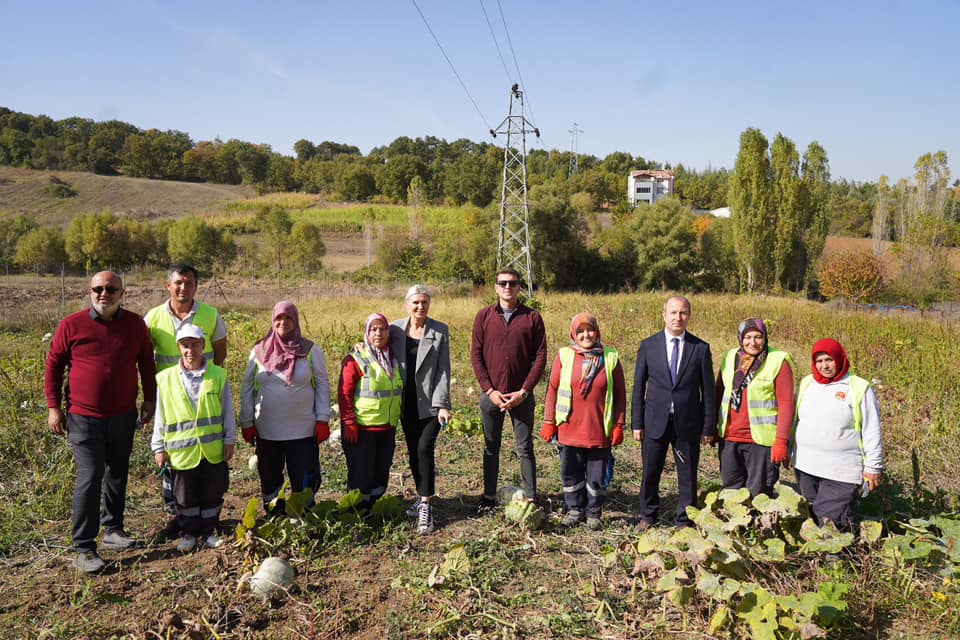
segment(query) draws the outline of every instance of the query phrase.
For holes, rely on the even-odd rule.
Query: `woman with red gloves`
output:
[[[281,301],[274,306],[271,331],[252,348],[242,383],[240,420],[244,441],[255,445],[264,505],[267,512],[285,513],[284,497],[279,495],[284,483],[284,467],[288,474],[292,491],[296,493],[308,488],[316,492],[322,482],[318,445],[329,437],[330,387],[323,349],[302,337],[297,307],[291,302]]]
[[[797,398],[797,422],[795,434],[795,471],[802,494],[811,504],[815,520],[819,526],[830,520],[840,529],[851,529],[857,524],[855,503],[863,489],[870,491],[877,488],[883,480],[883,453],[878,403],[875,391],[868,381],[850,373],[850,364],[843,346],[835,340],[827,338],[816,342],[812,351],[812,373],[800,382]]]
[[[623,371],[617,350],[603,345],[596,316],[581,312],[572,319],[570,329],[571,345],[561,348],[553,364],[545,401],[545,414],[541,437],[549,443],[556,436],[561,445],[560,466],[565,501],[568,511],[563,520],[563,526],[575,526],[586,520],[588,528],[596,530],[602,527],[601,515],[606,496],[604,477],[612,446],[622,445],[626,406],[626,391]]]
[[[760,493],[773,496],[773,487],[779,479],[779,465],[788,462],[788,446],[794,414],[794,360],[787,352],[769,348],[766,324],[759,318],[747,318],[738,328],[739,348],[727,351],[722,358],[716,389],[719,411],[718,427],[721,479],[724,489],[748,488],[752,497]]]
[[[338,393],[342,431],[342,443],[347,465],[347,486],[349,490],[359,490],[363,500],[360,508],[367,509],[386,492],[395,448],[396,428],[400,421],[403,392],[403,380],[398,362],[391,350],[389,326],[386,316],[375,312],[366,319],[363,343],[355,347],[342,362]]]

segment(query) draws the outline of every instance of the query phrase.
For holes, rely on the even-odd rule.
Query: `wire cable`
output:
[[[410,0],[416,9],[428,31],[437,45],[456,78],[473,105],[477,113],[488,129],[492,130],[492,128],[487,120],[483,115],[476,101],[471,94],[465,84],[428,22],[422,11],[417,4],[416,0]]]
[[[520,82],[520,86],[526,88],[525,82],[523,80],[516,54],[512,42],[502,8],[501,0],[497,0],[498,8],[503,26]],[[525,106],[529,109],[531,122],[536,129],[536,119],[529,101],[529,97],[527,94],[525,101]],[[537,136],[537,141],[543,146],[540,136]]]
[[[499,57],[507,78],[509,84],[513,85],[513,79],[511,76],[505,61],[500,47],[484,5],[483,0],[480,0],[480,5],[489,30]]]

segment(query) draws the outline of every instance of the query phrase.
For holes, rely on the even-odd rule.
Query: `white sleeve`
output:
[[[255,409],[256,393],[254,385],[258,369],[255,357],[255,349],[251,351],[241,384],[240,393],[240,423],[241,427],[248,427],[254,424],[255,418]]]
[[[237,427],[231,390],[229,382],[225,382],[222,394],[221,393],[224,440],[224,445],[231,445],[236,444],[237,438]]]
[[[219,341],[227,338],[227,327],[220,313],[218,311],[216,317],[216,322],[213,334],[211,338],[211,343]]]
[[[873,388],[869,387],[865,394],[861,405],[862,423],[861,439],[864,453],[864,472],[869,473],[880,473],[883,469],[883,453],[879,410],[877,397]]]
[[[330,418],[330,395],[331,393],[329,379],[325,361],[325,355],[322,349],[319,345],[314,344],[312,348],[313,372],[313,376],[315,381],[314,398],[314,410],[315,420],[328,422]]]
[[[165,450],[163,438],[164,434],[164,421],[162,407],[160,400],[160,393],[158,388],[155,406],[155,411],[153,419],[153,429],[151,441],[151,452],[156,453],[161,452]]]

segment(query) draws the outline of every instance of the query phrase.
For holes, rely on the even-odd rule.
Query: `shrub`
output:
[[[821,261],[818,271],[821,294],[829,299],[841,297],[853,302],[862,302],[875,299],[882,294],[884,287],[883,263],[871,252],[862,250],[850,250],[832,254]]]

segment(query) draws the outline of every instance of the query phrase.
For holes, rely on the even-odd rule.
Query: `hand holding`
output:
[[[359,427],[355,424],[344,424],[342,431],[342,437],[344,441],[350,444],[356,444],[359,438]]]
[[[867,482],[870,491],[876,490],[883,481],[883,473],[876,473],[876,474],[864,472],[863,475],[864,481]]]
[[[615,424],[612,430],[611,437],[611,446],[618,446],[622,444],[624,439],[623,426],[622,424]]]
[[[316,421],[315,426],[315,434],[316,442],[319,444],[325,441],[329,438],[330,434],[329,424],[328,421]]]
[[[166,451],[159,451],[155,453],[155,461],[158,467],[162,468],[164,464],[168,462],[169,457]]]
[[[557,436],[558,430],[557,426],[553,423],[549,422],[544,422],[540,433],[541,437],[544,441],[549,443],[553,438]]]
[[[251,445],[255,445],[257,435],[257,431],[255,426],[251,425],[242,429],[242,437],[247,443]]]
[[[438,421],[441,428],[442,428],[448,424],[451,418],[451,414],[449,410],[445,408],[438,409]]]
[[[788,444],[787,439],[777,438],[771,448],[771,462],[774,464],[781,464],[788,461]]]

